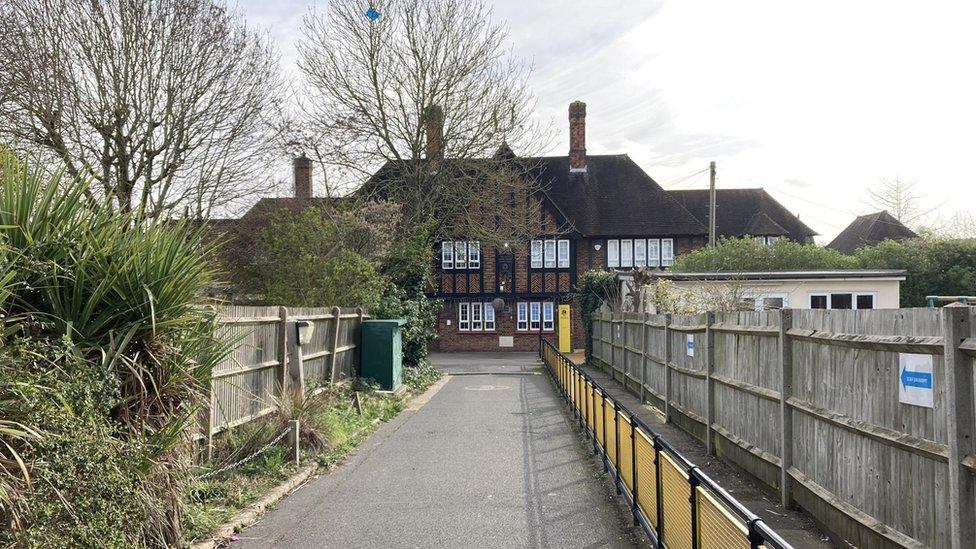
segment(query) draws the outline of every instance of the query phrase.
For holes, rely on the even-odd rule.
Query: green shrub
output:
[[[907,271],[906,280],[901,283],[901,307],[923,307],[927,305],[926,295],[976,296],[976,239],[933,239],[915,239],[899,242],[889,240],[872,247],[861,248],[854,254],[860,268],[875,269],[903,269]]]
[[[785,239],[779,239],[769,246],[763,244],[756,239],[745,236],[745,238],[722,238],[715,247],[699,249],[677,257],[670,269],[674,271],[704,272],[723,271],[771,271],[817,269],[857,269],[857,260],[831,249],[811,244],[802,244]]]
[[[619,289],[615,273],[601,270],[591,270],[584,273],[575,293],[575,298],[579,301],[580,305],[585,337],[585,356],[588,361],[592,356],[592,315],[606,302],[613,306],[619,295]]]
[[[375,306],[382,292],[384,284],[373,263],[358,253],[347,248],[347,236],[317,208],[309,208],[297,214],[287,210],[276,212],[270,219],[269,224],[258,236],[256,258],[246,281],[247,290],[262,295],[265,302],[288,306],[322,306],[361,307],[370,310]]]
[[[428,354],[428,344],[436,338],[437,315],[441,305],[439,301],[429,299],[422,294],[411,297],[402,289],[390,283],[373,312],[373,317],[379,319],[407,319],[402,331],[403,359],[406,367],[420,367]]]

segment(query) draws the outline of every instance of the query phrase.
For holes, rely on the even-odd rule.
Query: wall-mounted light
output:
[[[598,251],[602,248],[601,244],[598,243],[594,245],[594,249],[597,251]]]
[[[504,248],[508,248],[509,247],[509,243],[507,242],[506,241],[503,245]]]
[[[296,326],[298,338],[298,345],[304,345],[310,343],[314,330],[314,324],[309,321],[296,321]]]

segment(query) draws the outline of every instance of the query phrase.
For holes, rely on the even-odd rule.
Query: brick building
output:
[[[523,173],[541,183],[534,199],[539,205],[538,233],[526,243],[495,246],[459,239],[437,243],[432,296],[445,302],[438,320],[439,338],[434,347],[442,351],[537,350],[539,337],[556,340],[558,305],[570,303],[572,344],[575,349],[583,346],[582,320],[572,294],[583,272],[592,269],[628,269],[645,266],[667,269],[676,256],[707,244],[708,191],[666,191],[626,155],[587,155],[585,144],[586,104],[576,101],[569,106],[570,146],[567,156],[517,157],[505,146],[498,152],[523,168]],[[780,237],[810,243],[815,233],[762,189],[717,190],[716,225],[718,236],[753,236],[769,243]]]

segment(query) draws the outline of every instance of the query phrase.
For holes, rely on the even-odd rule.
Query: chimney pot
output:
[[[569,118],[570,140],[569,163],[571,172],[586,172],[587,168],[586,163],[585,128],[586,104],[581,101],[574,101],[569,106]]]
[[[294,187],[294,194],[295,198],[312,198],[312,162],[308,157],[303,154],[293,159]]]

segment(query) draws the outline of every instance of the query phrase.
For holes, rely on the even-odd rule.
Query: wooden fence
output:
[[[711,453],[722,456],[780,492],[783,505],[799,505],[827,529],[857,547],[972,547],[976,536],[976,462],[973,359],[976,354],[976,310],[965,306],[939,309],[863,310],[793,310],[676,316],[629,313],[623,315],[597,314],[593,327],[593,361],[644,400],[660,408],[669,420],[703,441]],[[899,386],[905,384],[900,366],[900,353],[932,355],[932,408],[900,403]]]
[[[210,386],[209,408],[203,412],[202,433],[209,450],[213,436],[218,433],[257,419],[275,411],[277,402],[289,391],[305,391],[306,386],[350,380],[358,374],[360,364],[358,346],[362,321],[370,317],[360,309],[227,306],[220,309],[218,320],[220,334],[236,342],[231,354],[214,369]],[[296,323],[305,321],[313,326],[311,340],[298,346]]]

